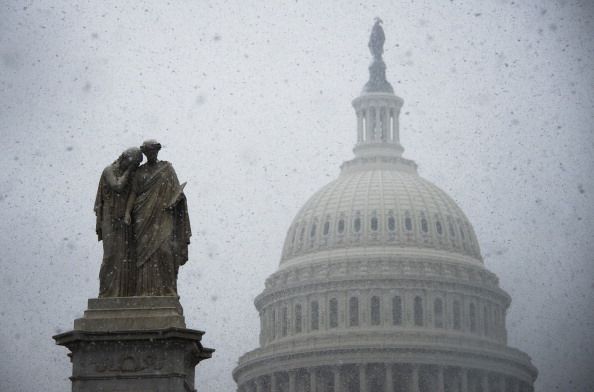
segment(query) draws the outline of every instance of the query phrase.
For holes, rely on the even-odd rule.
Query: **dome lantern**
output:
[[[404,150],[400,143],[399,136],[399,118],[400,110],[403,104],[403,100],[394,94],[392,86],[386,79],[386,66],[382,57],[385,38],[381,19],[377,18],[372,30],[368,46],[373,57],[369,70],[369,80],[365,85],[360,96],[352,102],[357,116],[357,142],[353,151],[357,158],[369,158],[376,157],[397,158],[401,157]]]

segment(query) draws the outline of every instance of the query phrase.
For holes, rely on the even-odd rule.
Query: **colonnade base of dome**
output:
[[[277,372],[253,378],[239,385],[238,392],[530,392],[534,391],[532,384],[514,377],[482,370],[456,367],[429,365],[391,364],[381,364],[350,364],[310,367]]]

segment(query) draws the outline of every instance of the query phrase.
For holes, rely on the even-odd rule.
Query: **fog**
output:
[[[236,390],[230,374],[240,355],[257,346],[259,323],[252,299],[263,290],[265,278],[277,269],[284,236],[294,215],[311,194],[338,175],[340,163],[351,158],[356,136],[356,119],[351,104],[367,80],[370,57],[367,43],[374,16],[382,17],[386,34],[385,58],[388,79],[405,102],[400,119],[404,156],[418,162],[420,174],[452,195],[475,227],[487,268],[497,274],[501,285],[513,298],[507,321],[510,345],[528,353],[539,370],[536,391],[594,391],[592,367],[594,340],[594,186],[592,153],[594,145],[594,5],[587,1],[401,1],[366,2],[274,1],[77,2],[4,1],[0,8],[0,138],[5,151],[0,157],[0,391],[69,390],[71,369],[66,349],[55,345],[50,336],[71,329],[73,320],[82,315],[88,298],[97,296],[102,248],[96,237],[93,204],[101,171],[125,149],[153,137],[164,145],[159,157],[172,162],[185,187],[193,232],[189,262],[181,269],[178,289],[189,327],[207,331],[202,342],[218,351],[196,369],[198,390],[209,392]]]

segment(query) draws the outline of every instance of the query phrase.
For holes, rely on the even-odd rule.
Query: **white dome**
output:
[[[360,255],[386,256],[413,255],[417,258],[431,258],[450,259],[455,262],[482,263],[479,246],[472,226],[460,208],[444,191],[418,175],[414,163],[401,158],[379,164],[371,159],[358,159],[345,163],[340,177],[317,192],[307,201],[294,219],[288,231],[280,266],[291,265],[330,257],[333,253],[342,258],[348,255],[356,257]]]
[[[406,390],[414,392],[496,390],[532,391],[537,372],[526,354],[507,346],[506,311],[510,304],[510,296],[498,286],[498,278],[484,267],[474,230],[463,212],[445,192],[418,176],[416,163],[401,157],[404,150],[400,143],[399,113],[404,101],[395,95],[385,76],[385,65],[381,59],[383,32],[379,18],[374,26],[369,46],[375,58],[369,68],[370,78],[362,94],[353,101],[357,122],[357,140],[354,150],[355,158],[343,164],[340,176],[311,196],[295,217],[287,233],[279,268],[265,281],[265,290],[254,299],[260,318],[260,346],[242,356],[233,374],[240,392],[306,392],[313,391],[390,392]]]

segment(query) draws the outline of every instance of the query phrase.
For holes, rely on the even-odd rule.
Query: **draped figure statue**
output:
[[[180,185],[176,174],[171,163],[157,159],[161,145],[152,139],[143,143],[141,149],[148,161],[139,167],[133,178],[125,215],[125,221],[133,230],[136,271],[136,296],[177,296],[177,276],[179,267],[187,261],[191,232],[186,200],[183,190],[185,184]]]
[[[96,216],[96,231],[98,238],[103,244],[103,257],[100,272],[100,284],[99,297],[122,297],[135,295],[135,268],[132,251],[132,236],[130,228],[124,222],[126,207],[131,188],[130,183],[135,171],[142,160],[142,154],[139,148],[129,148],[122,153],[118,159],[104,169],[100,178],[94,208]]]
[[[372,28],[372,30],[369,41],[368,46],[374,59],[381,60],[384,51],[385,35],[384,31],[381,25],[383,22],[380,18],[376,17],[374,25]]]

